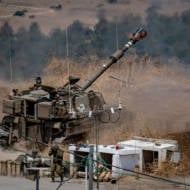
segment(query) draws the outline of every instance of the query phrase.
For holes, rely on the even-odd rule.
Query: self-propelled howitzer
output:
[[[20,91],[13,89],[12,94],[8,98],[3,101],[3,111],[6,115],[2,121],[2,129],[9,133],[9,137],[7,137],[8,145],[14,140],[21,138],[30,139],[37,139],[42,142],[48,143],[50,139],[53,140],[56,138],[61,138],[63,139],[86,133],[89,129],[89,117],[98,113],[99,115],[105,111],[104,106],[105,102],[100,92],[95,92],[91,90],[88,92],[86,91],[109,67],[123,57],[124,53],[137,42],[146,37],[147,33],[144,29],[139,28],[132,36],[122,49],[116,51],[110,58],[107,64],[104,64],[103,67],[92,76],[81,86],[78,85],[79,78],[74,77],[70,77],[67,83],[62,87],[58,88],[42,85],[41,77],[37,77],[34,86],[26,90]]]

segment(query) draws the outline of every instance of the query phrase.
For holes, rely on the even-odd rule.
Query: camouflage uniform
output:
[[[63,157],[63,151],[59,149],[61,148],[58,147],[58,145],[53,145],[50,150],[49,152],[49,156],[53,155],[53,160],[51,164],[51,177],[53,182],[55,179],[55,171],[58,174],[61,179],[62,182],[63,180],[63,167],[62,163]]]
[[[27,157],[27,153],[26,155],[26,159],[27,167],[31,168],[40,167],[41,165],[41,156],[39,155],[37,150],[35,149],[33,149],[31,155],[29,154]],[[36,171],[32,170],[28,170],[28,173],[27,178],[31,180],[36,180]],[[33,160],[28,160],[27,158],[29,155],[29,159],[33,158],[31,159]]]

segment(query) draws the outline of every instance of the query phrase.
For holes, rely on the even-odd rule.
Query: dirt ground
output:
[[[130,176],[126,177],[125,182],[117,182],[116,184],[112,184],[109,182],[99,183],[99,190],[151,190],[161,190],[159,189],[168,190],[189,190],[190,188],[189,186],[185,186],[159,181],[154,181],[149,179],[145,179],[139,178],[141,179],[136,180],[134,176]],[[15,189],[24,190],[31,190],[35,189],[36,185],[36,182],[20,177],[9,177],[1,176],[0,179],[0,189],[5,190],[11,190]],[[60,188],[60,190],[82,190],[87,189],[86,182],[84,179],[73,179],[68,182],[64,183]],[[39,189],[43,190],[50,190],[55,189],[59,186],[59,182],[53,183],[51,183],[49,178],[40,178],[40,180]],[[98,183],[94,182],[93,187],[93,189],[97,189],[97,184]]]

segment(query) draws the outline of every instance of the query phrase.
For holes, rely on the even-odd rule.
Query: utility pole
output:
[[[89,147],[89,181],[88,190],[93,190],[93,159],[94,147],[95,146],[91,145]]]
[[[9,33],[9,60],[10,74],[10,79],[11,83],[13,80],[13,72],[12,59],[12,53],[11,50],[12,52],[11,48],[12,50],[11,43],[11,38]]]
[[[99,152],[98,148],[99,142],[99,125],[97,123],[97,115],[95,115],[94,118],[95,127],[96,133],[96,163],[97,171],[99,168]],[[97,173],[97,181],[96,186],[97,190],[99,190],[99,173]]]

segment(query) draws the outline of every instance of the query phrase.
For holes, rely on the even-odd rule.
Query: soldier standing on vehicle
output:
[[[63,152],[59,147],[57,144],[56,144],[52,145],[52,146],[49,152],[49,156],[53,156],[53,159],[51,165],[51,174],[52,182],[56,181],[55,180],[55,174],[56,172],[59,176],[62,182],[63,180],[63,167],[62,163],[63,159]]]

